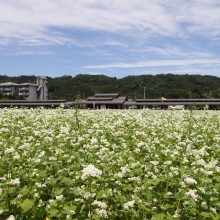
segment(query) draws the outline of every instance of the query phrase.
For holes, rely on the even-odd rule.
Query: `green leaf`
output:
[[[152,219],[155,220],[163,220],[165,216],[163,213],[161,214],[156,214],[152,216]]]
[[[78,188],[76,187],[74,187],[72,191],[74,194],[75,195],[77,196],[80,195],[80,192]]]
[[[64,177],[63,176],[62,181],[63,183],[68,186],[72,185],[73,181],[74,180]]]
[[[65,204],[63,208],[64,212],[67,214],[71,214],[73,213],[71,212],[76,210],[76,206]]]
[[[107,191],[103,190],[99,190],[97,193],[97,198],[102,198],[104,193],[106,195],[109,193]]]
[[[25,212],[26,212],[30,210],[34,204],[34,200],[26,199],[21,203],[21,207],[24,213]]]
[[[152,179],[151,182],[151,184],[155,186],[159,184],[161,181],[161,179],[157,178],[156,179]]]
[[[201,216],[206,217],[211,217],[211,213],[207,212],[201,212]]]
[[[50,217],[56,217],[58,214],[59,212],[60,211],[54,208],[51,209],[51,211],[50,209],[48,213]]]
[[[28,194],[29,190],[26,184],[20,191],[20,195],[21,194],[24,196]]]
[[[54,190],[54,194],[59,195],[63,192],[65,188],[55,188]]]
[[[17,189],[16,187],[10,187],[8,190],[9,195],[10,194],[12,194],[16,193]]]
[[[55,178],[51,177],[50,180],[49,180],[46,182],[52,185],[56,185],[57,182]]]
[[[76,206],[72,205],[65,204],[63,208],[65,209],[63,210],[69,211],[76,210]]]

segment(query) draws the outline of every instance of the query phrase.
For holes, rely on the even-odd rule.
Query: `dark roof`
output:
[[[24,106],[22,107],[31,106],[36,106],[34,107],[41,106],[60,106],[61,104],[62,103],[53,102],[55,103],[50,102],[52,103],[0,103],[0,107],[4,107],[5,105],[5,107],[14,106]],[[64,106],[66,106],[66,103],[64,103]]]
[[[113,99],[113,97],[89,97],[88,96],[87,101],[109,101]]]
[[[94,97],[110,97],[115,98],[119,96],[119,94],[117,93],[98,93],[94,95],[96,96]]]
[[[0,100],[0,104],[3,103],[64,103],[67,101],[64,99],[60,100]]]
[[[206,100],[202,101],[203,100],[199,101],[194,101],[190,100],[184,101],[170,101],[170,100],[165,102],[163,101],[164,102],[158,101],[150,101],[142,102],[130,101],[126,101],[125,100],[124,105],[141,105],[139,106],[143,105],[147,106],[158,105],[162,105],[160,106],[164,105],[168,106],[169,105],[207,105],[205,104],[210,105],[220,105],[220,100],[216,101],[210,101]]]
[[[217,102],[219,101],[220,103],[220,99],[164,99],[166,100],[162,99],[164,100],[158,99],[135,99],[136,102],[166,102],[164,103],[171,102],[195,102],[193,103],[198,102]]]
[[[89,105],[98,104],[102,105],[109,104],[123,104],[125,102],[126,98],[127,97],[120,97],[116,98],[112,98],[107,100],[105,99],[101,99],[99,98],[95,100],[80,100],[80,104],[88,104],[86,105],[91,104]]]

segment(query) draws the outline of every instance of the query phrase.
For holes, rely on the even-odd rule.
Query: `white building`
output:
[[[5,82],[7,83],[1,83],[0,86],[0,92],[4,95],[14,95],[18,93],[18,84],[10,82]]]
[[[38,77],[37,79],[37,83],[36,84],[28,83],[23,83],[19,84],[10,82],[2,83],[0,83],[0,92],[4,95],[11,95],[17,97],[23,97],[27,100],[46,100],[48,99],[48,95],[47,82],[46,78],[42,77]]]

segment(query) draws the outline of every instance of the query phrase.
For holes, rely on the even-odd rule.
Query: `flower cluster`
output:
[[[220,211],[219,203],[220,167],[219,155],[220,133],[220,111],[185,111],[121,110],[86,110],[66,109],[61,107],[57,109],[1,109],[0,116],[0,208],[0,219],[89,219],[120,219],[218,219]]]
[[[19,186],[20,184],[20,179],[18,178],[14,178],[16,179],[11,179],[9,184],[13,186]]]
[[[134,206],[135,202],[133,199],[132,201],[128,201],[128,202],[123,204],[123,208],[126,210],[128,210]]]
[[[106,210],[107,209],[107,205],[103,202],[95,200],[92,204],[92,206],[99,207],[97,208],[96,209],[96,213],[99,218],[108,218],[108,214]]]
[[[100,177],[102,175],[102,171],[98,169],[92,164],[91,164],[87,166],[82,170],[82,174],[81,179],[85,180],[86,179],[90,177]]]
[[[185,183],[189,185],[193,185],[197,184],[197,181],[194,179],[190,177],[186,176],[184,180]]]

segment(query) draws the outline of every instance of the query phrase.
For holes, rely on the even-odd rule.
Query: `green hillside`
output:
[[[220,78],[213,76],[189,75],[162,74],[156,75],[151,75],[129,76],[118,79],[115,77],[110,77],[103,75],[91,75],[87,74],[83,75],[81,74],[73,77],[67,75],[55,78],[47,77],[48,81],[49,98],[54,99],[61,99],[74,100],[79,94],[81,98],[85,98],[96,93],[104,93],[115,92],[121,95],[133,98],[144,98],[144,87],[145,89],[145,98],[159,98],[162,96],[168,98],[220,98]],[[36,76],[25,76],[11,77],[3,75],[0,75],[0,83],[7,82],[23,83],[24,82],[36,83]]]

